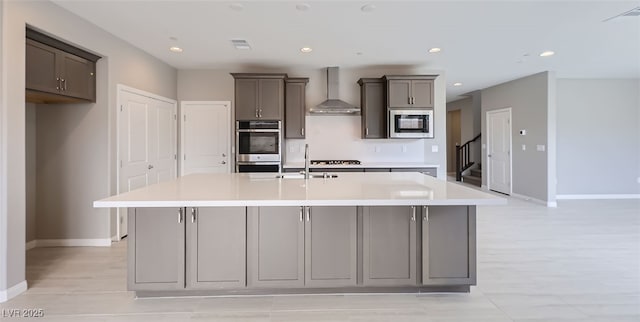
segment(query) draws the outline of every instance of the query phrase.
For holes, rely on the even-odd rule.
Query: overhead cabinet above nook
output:
[[[96,101],[96,80],[95,63],[100,57],[31,29],[26,29],[26,36],[26,101],[36,103],[83,103]]]
[[[408,75],[404,76],[386,75],[384,77],[387,83],[387,108],[433,108],[434,104],[434,80],[438,75]]]
[[[284,74],[241,73],[231,73],[235,80],[235,105],[236,120],[282,120],[284,113],[284,101],[285,90],[284,81],[288,76]]]
[[[285,138],[290,139],[305,139],[305,134],[306,98],[306,85],[310,78],[287,78],[285,81]]]

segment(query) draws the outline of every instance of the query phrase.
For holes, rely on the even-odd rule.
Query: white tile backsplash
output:
[[[361,116],[327,115],[307,115],[306,120],[306,140],[286,140],[285,162],[299,162],[304,160],[304,144],[309,142],[311,159],[355,159],[364,162],[425,162],[425,140],[421,139],[361,139]]]

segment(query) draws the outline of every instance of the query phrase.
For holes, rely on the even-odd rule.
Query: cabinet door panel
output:
[[[388,108],[407,107],[412,107],[410,100],[411,94],[411,90],[412,84],[410,80],[389,80],[388,83]]]
[[[412,106],[417,108],[422,107],[433,107],[433,80],[412,80],[412,96],[414,99]]]
[[[235,79],[235,108],[236,120],[253,120],[257,119],[258,91],[258,79]]]
[[[60,50],[26,39],[26,88],[29,89],[52,93],[59,94],[59,88],[60,84],[58,80],[57,81],[58,74],[56,62],[57,55],[61,54]]]
[[[364,84],[362,98],[364,102],[362,113],[363,111],[364,133],[364,138],[386,138],[386,130],[387,126],[386,121],[386,115],[385,92],[386,88],[384,83],[380,82],[381,83],[368,83]]]
[[[259,95],[258,108],[260,109],[259,114],[260,119],[271,120],[281,120],[284,105],[284,101],[283,97],[284,93],[284,81],[281,79],[259,79]]]
[[[129,264],[128,284],[130,290],[171,290],[184,288],[184,249],[185,231],[184,220],[178,223],[178,208],[138,208],[130,209],[129,220]]]
[[[429,215],[423,215],[423,285],[442,285],[475,284],[475,207],[459,206],[431,206],[425,209]]]
[[[69,96],[91,100],[95,100],[95,87],[91,84],[95,84],[94,76],[95,70],[94,63],[86,59],[69,54],[61,54],[60,57],[62,84],[62,94]]]
[[[293,139],[301,139],[305,138],[305,115],[306,111],[305,104],[305,91],[306,83],[302,82],[290,83],[286,83],[286,99],[285,106],[286,110],[285,117],[285,137]]]
[[[306,286],[328,287],[333,286],[356,286],[357,257],[356,240],[357,232],[356,227],[357,207],[310,207],[309,216],[305,226],[306,249],[305,256]]]
[[[389,207],[388,206],[364,207],[363,222],[363,284],[368,285],[390,286],[395,285],[416,285],[416,223],[413,219],[411,207],[403,206]]]
[[[210,289],[221,288],[240,288],[246,285],[245,263],[246,207],[210,207],[208,208],[198,208],[192,220],[188,220],[187,268],[188,272],[188,287],[193,288],[206,288]]]
[[[250,241],[249,246],[249,258],[251,262],[248,265],[249,286],[260,287],[300,287],[304,285],[304,223],[300,219],[300,207],[250,207],[248,211],[249,218],[248,237]]]

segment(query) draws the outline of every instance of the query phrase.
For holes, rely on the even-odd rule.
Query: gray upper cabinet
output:
[[[304,223],[302,210],[298,207],[247,207],[248,221],[247,234],[248,251],[247,264],[248,287],[304,287]]]
[[[82,102],[90,101],[95,102],[96,96],[95,62],[101,57],[96,56],[47,36],[27,29],[25,68],[26,101],[37,103],[59,103]]]
[[[360,86],[361,112],[362,134],[362,138],[367,139],[381,139],[387,137],[386,108],[385,102],[386,90],[386,84],[382,78],[362,78],[357,82]]]
[[[245,266],[246,262],[246,207],[206,207],[204,208],[187,208],[187,252],[186,257],[187,277],[187,287],[193,289],[213,289],[244,288],[246,284]]]
[[[417,75],[395,76],[383,76],[387,83],[387,108],[433,108],[434,104],[433,99],[433,92],[434,80],[436,76],[432,75]]]
[[[183,208],[129,208],[128,222],[130,238],[128,242],[128,289],[137,291],[154,290],[168,290],[185,289],[185,232]]]
[[[422,279],[424,285],[476,285],[476,273],[475,206],[431,206],[422,208],[422,270],[423,274]]]
[[[416,207],[402,206],[372,206],[363,208],[363,286],[415,286],[417,282],[416,273],[417,269],[416,260],[417,256],[416,249],[416,238],[417,228],[416,223],[417,211]]]
[[[306,85],[309,79],[307,78],[287,78],[285,81],[285,138],[292,139],[304,139],[305,135],[306,97]]]
[[[353,206],[331,206],[319,207],[305,207],[306,214],[305,235],[306,244],[305,259],[305,283],[307,287],[328,287],[355,286],[357,282],[357,229],[356,225],[357,207]]]
[[[231,73],[235,80],[235,100],[236,120],[282,120],[284,112],[284,97],[285,93],[284,86],[284,80],[287,74],[261,74]]]

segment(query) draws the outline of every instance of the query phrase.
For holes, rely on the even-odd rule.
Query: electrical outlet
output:
[[[522,144],[522,151],[526,151],[526,145],[524,144]]]
[[[432,145],[431,148],[431,152],[438,152],[439,150],[439,149],[438,145]]]

